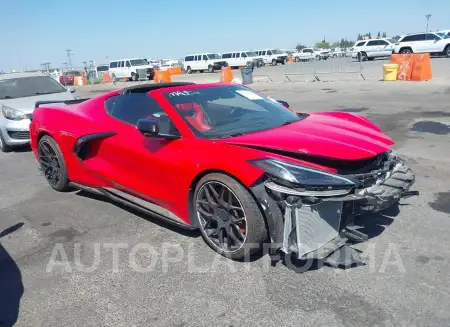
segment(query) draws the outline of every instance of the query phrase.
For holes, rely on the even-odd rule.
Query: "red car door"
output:
[[[97,176],[104,180],[106,184],[111,186],[105,190],[165,216],[177,220],[181,217],[187,217],[187,192],[181,185],[180,180],[183,169],[183,157],[185,149],[186,139],[182,138],[174,139],[167,139],[145,136],[136,128],[136,124],[139,119],[154,119],[159,120],[161,133],[181,136],[179,131],[154,99],[147,94],[139,93],[133,94],[118,95],[112,107],[110,114],[105,117],[104,123],[115,134],[100,141],[92,159],[85,160],[86,167]]]

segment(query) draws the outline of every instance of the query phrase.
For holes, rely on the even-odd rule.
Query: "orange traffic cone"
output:
[[[172,80],[169,72],[167,71],[159,71],[158,75],[158,79],[157,83],[168,83],[172,82]]]
[[[228,67],[222,67],[221,72],[220,78],[220,82],[225,83],[231,83],[233,79],[233,74],[230,66],[226,66]]]

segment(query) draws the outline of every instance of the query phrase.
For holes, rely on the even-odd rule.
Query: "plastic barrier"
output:
[[[182,72],[181,67],[171,67],[166,71],[168,71],[170,75],[178,75],[182,74]]]
[[[102,84],[110,83],[113,82],[111,77],[108,73],[104,73],[102,76],[101,81]]]
[[[75,76],[74,79],[74,86],[83,86],[87,85],[87,82],[85,78],[81,76]]]
[[[156,70],[154,76],[154,82],[157,83],[168,83],[172,82],[171,76],[169,72],[168,71],[164,71]]]
[[[226,66],[228,67],[222,67],[220,77],[220,82],[227,83],[231,83],[233,79],[233,74],[230,66]]]
[[[432,79],[432,74],[430,54],[428,53],[426,54],[393,54],[390,59],[391,64],[399,64],[399,69],[397,75],[397,80],[416,81],[423,81]]]
[[[291,57],[288,58],[288,63],[294,63],[295,62],[295,58]]]
[[[384,64],[383,67],[383,80],[386,81],[393,81],[397,80],[397,75],[399,67],[399,64]]]
[[[429,52],[425,54],[417,54],[413,56],[413,68],[411,76],[411,80],[414,81],[422,81],[431,80],[432,78],[431,60]]]

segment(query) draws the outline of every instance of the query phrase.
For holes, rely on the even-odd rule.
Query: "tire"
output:
[[[277,63],[276,59],[273,59],[272,62],[272,66],[276,66],[277,64]]]
[[[208,68],[208,72],[210,73],[214,73],[214,71],[215,71],[213,66],[211,65],[209,65]]]
[[[42,171],[49,185],[55,190],[59,192],[66,192],[71,190],[68,177],[66,165],[61,151],[59,147],[53,138],[47,135],[45,135],[40,139],[38,144],[39,162]],[[50,156],[45,154],[48,152],[52,156],[51,162],[48,162]],[[59,171],[53,175],[52,173],[56,167]]]
[[[138,79],[138,75],[134,73],[131,73],[131,80],[133,81],[137,81]]]
[[[408,54],[413,53],[412,49],[410,48],[402,48],[399,53],[402,54]]]
[[[359,62],[362,62],[367,60],[367,54],[364,52],[359,52],[357,56]]]
[[[295,57],[295,62],[299,62],[300,60],[300,58],[299,57]]]
[[[117,80],[116,75],[113,73],[111,77],[113,84],[116,84]]]
[[[9,145],[6,144],[3,137],[0,132],[0,151],[4,153],[7,153],[13,151],[13,147]]]
[[[320,61],[321,59],[322,58],[318,55],[316,55],[315,59],[316,61]]]
[[[192,74],[192,70],[190,66],[188,66],[186,70],[187,75],[188,74]]]
[[[445,49],[444,51],[444,55],[445,54],[447,58],[450,58],[450,44],[448,44]]]
[[[218,253],[226,257],[234,260],[238,260],[261,250],[261,246],[267,236],[267,232],[264,219],[262,213],[250,192],[234,179],[230,176],[218,173],[213,173],[205,176],[200,180],[195,189],[193,206],[196,213],[196,218],[204,241],[214,250]],[[234,208],[242,208],[238,210],[232,210],[233,214],[226,208],[230,195],[233,199],[231,202]],[[197,209],[205,212],[215,218],[207,218]],[[219,205],[209,206],[208,194],[210,199]],[[234,223],[236,215],[241,222],[239,226]],[[235,243],[234,249],[230,242],[234,242],[234,238],[242,241]],[[220,245],[220,234],[222,234],[222,239],[224,244]],[[212,186],[215,193],[210,190]],[[220,191],[224,189],[224,194]],[[234,237],[230,237],[231,233]]]

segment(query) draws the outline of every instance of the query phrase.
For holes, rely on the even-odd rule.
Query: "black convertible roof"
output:
[[[170,83],[164,83],[144,84],[138,85],[125,88],[121,90],[120,94],[139,93],[147,93],[153,90],[162,88],[175,87],[195,84],[196,83],[188,82],[172,82]]]

